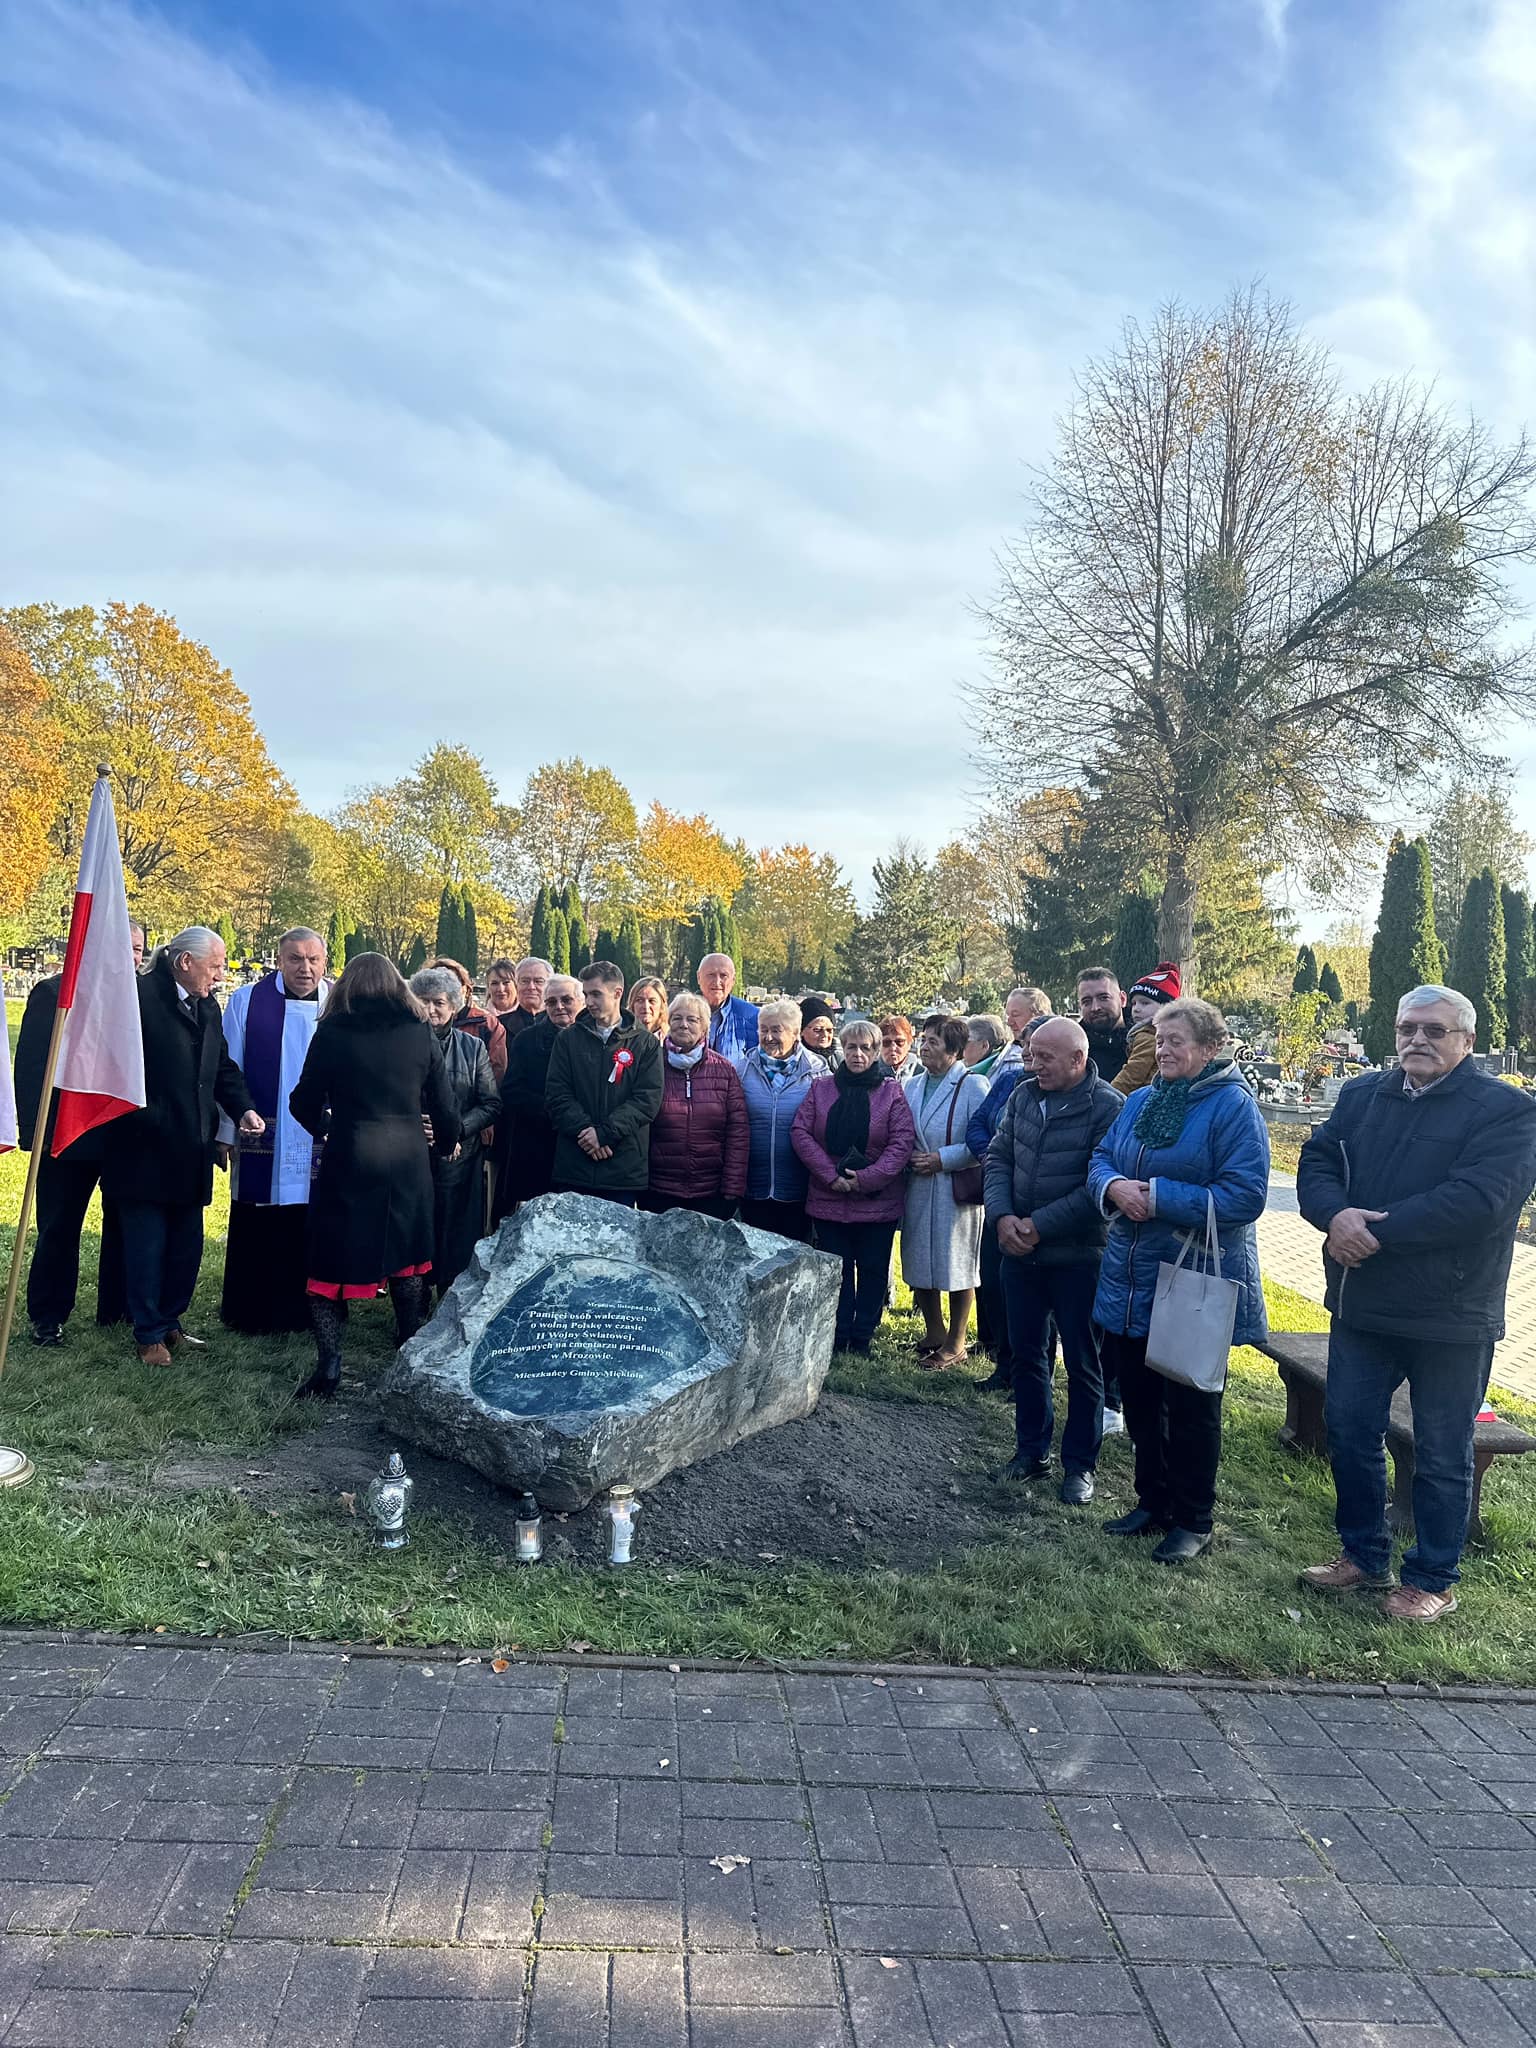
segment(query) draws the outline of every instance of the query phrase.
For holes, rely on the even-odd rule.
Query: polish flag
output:
[[[59,1100],[51,1151],[56,1157],[85,1132],[146,1105],[142,1032],[121,856],[109,783],[102,773],[93,787],[57,1008],[67,1013],[55,1081]]]
[[[18,1141],[18,1127],[11,1064],[7,1034],[0,1030],[0,1040],[7,1040],[0,1048],[0,1088],[0,1153],[13,1149]]]

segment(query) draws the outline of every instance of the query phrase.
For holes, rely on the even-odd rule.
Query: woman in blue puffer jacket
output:
[[[750,1143],[746,1191],[739,1208],[742,1222],[803,1242],[810,1242],[813,1230],[806,1213],[807,1169],[793,1150],[790,1137],[795,1115],[815,1080],[828,1072],[826,1062],[800,1044],[801,1010],[795,1002],[783,999],[765,1004],[758,1013],[759,1045],[736,1062],[746,1098]]]
[[[1134,1448],[1138,1507],[1104,1527],[1115,1535],[1137,1535],[1156,1528],[1167,1532],[1153,1555],[1163,1563],[1185,1563],[1209,1547],[1221,1443],[1221,1397],[1166,1378],[1146,1364],[1147,1339],[1159,1266],[1176,1261],[1189,1233],[1195,1233],[1197,1254],[1206,1240],[1208,1195],[1214,1203],[1223,1275],[1241,1285],[1233,1343],[1261,1342],[1268,1332],[1253,1225],[1266,1206],[1270,1159],[1267,1127],[1245,1080],[1223,1048],[1229,1036],[1222,1013],[1198,998],[1185,998],[1162,1007],[1156,1018],[1157,1082],[1133,1093],[1091,1159],[1088,1187],[1111,1222],[1095,1300],[1105,1374],[1119,1372],[1125,1420]]]

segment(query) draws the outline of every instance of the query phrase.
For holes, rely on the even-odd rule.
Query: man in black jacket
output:
[[[141,1361],[164,1366],[182,1344],[202,1345],[180,1328],[197,1282],[203,1247],[203,1210],[211,1199],[215,1140],[220,1108],[248,1135],[265,1131],[240,1071],[228,1054],[214,992],[222,983],[226,965],[224,944],[213,930],[194,926],[162,947],[137,983],[145,1065],[146,1107],[112,1122],[101,1176],[103,1195],[119,1205],[127,1273],[128,1308]]]
[[[1077,976],[1076,993],[1079,1020],[1087,1036],[1090,1056],[1104,1081],[1109,1084],[1125,1064],[1127,1035],[1126,1000],[1114,971],[1110,967],[1093,965],[1083,968]]]
[[[570,1030],[561,1034],[552,1050],[546,1086],[546,1105],[556,1136],[554,1187],[606,1198],[632,1206],[648,1184],[650,1127],[661,1107],[664,1083],[660,1041],[623,1010],[624,977],[613,962],[598,961],[580,972],[585,1008]]]
[[[57,974],[35,984],[28,997],[17,1042],[15,1068],[19,1136],[22,1147],[42,1146],[36,1189],[36,1231],[27,1278],[27,1309],[34,1344],[58,1347],[75,1304],[79,1278],[81,1234],[91,1197],[98,1184],[107,1136],[106,1126],[90,1130],[55,1158],[51,1151],[58,1097],[54,1091],[41,1132],[38,1128],[43,1084],[62,976]],[[124,1321],[127,1312],[121,1231],[115,1205],[104,1200],[98,1263],[96,1321],[104,1327]],[[135,968],[143,961],[146,934],[140,925],[129,924]]]
[[[558,1036],[573,1025],[582,1007],[581,984],[571,975],[549,975],[542,991],[543,1015],[528,1028],[513,1033],[508,1023],[509,1052],[507,1070],[500,1084],[503,1112],[498,1128],[496,1196],[493,1221],[499,1223],[523,1202],[551,1192],[556,1136],[546,1106],[546,1089],[550,1059]]]
[[[1383,1607],[1393,1619],[1427,1622],[1453,1610],[1474,1474],[1474,1425],[1488,1385],[1494,1345],[1504,1332],[1504,1304],[1515,1230],[1536,1178],[1536,1103],[1471,1064],[1477,1014],[1463,994],[1440,985],[1425,985],[1402,998],[1395,1023],[1399,1067],[1349,1082],[1329,1119],[1304,1145],[1297,1176],[1301,1214],[1325,1234],[1326,1301],[1332,1317],[1326,1410],[1341,1556],[1302,1572],[1303,1583],[1329,1593],[1389,1587]],[[1415,1544],[1402,1558],[1401,1585],[1392,1589],[1384,1442],[1392,1395],[1406,1379],[1413,1418]]]
[[[1031,1072],[1015,1085],[987,1152],[984,1181],[987,1223],[996,1227],[1013,1372],[1017,1449],[1006,1476],[1030,1480],[1050,1475],[1053,1425],[1051,1320],[1059,1332],[1068,1381],[1068,1412],[1062,1438],[1062,1501],[1079,1506],[1091,1501],[1102,1432],[1102,1370],[1092,1309],[1108,1224],[1086,1188],[1088,1167],[1097,1144],[1124,1107],[1123,1098],[1098,1076],[1082,1026],[1070,1019],[1051,1019],[1037,1026],[1030,1039]]]

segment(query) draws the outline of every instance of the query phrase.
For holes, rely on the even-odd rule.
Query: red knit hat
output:
[[[1149,997],[1160,1003],[1170,1003],[1181,996],[1181,978],[1178,963],[1161,962],[1153,972],[1138,979],[1127,993],[1132,997],[1139,995]]]

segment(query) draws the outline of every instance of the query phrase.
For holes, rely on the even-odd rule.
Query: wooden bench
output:
[[[1325,1411],[1328,1336],[1324,1333],[1274,1333],[1259,1347],[1275,1361],[1287,1396],[1287,1414],[1278,1439],[1286,1449],[1327,1455]],[[1392,1458],[1392,1523],[1396,1530],[1412,1529],[1412,1491],[1415,1466],[1413,1424],[1406,1383],[1394,1394],[1385,1441]],[[1480,1506],[1484,1475],[1495,1458],[1536,1452],[1536,1438],[1507,1421],[1478,1422],[1474,1437],[1474,1481],[1468,1536],[1475,1543],[1483,1540]]]

